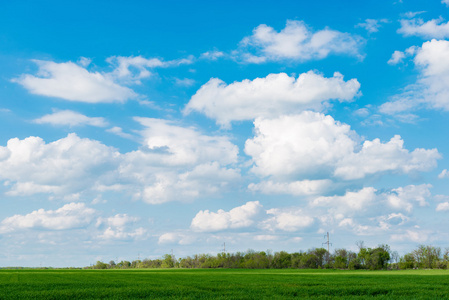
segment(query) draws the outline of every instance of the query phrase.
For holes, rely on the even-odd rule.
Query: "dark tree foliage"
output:
[[[159,259],[149,259],[130,261],[122,261],[118,263],[111,261],[107,263],[99,261],[94,265],[86,268],[101,269],[153,268],[233,268],[256,269],[284,269],[288,268],[303,269],[319,269],[323,268],[342,269],[362,269],[373,270],[392,269],[435,268],[446,269],[449,265],[449,247],[443,251],[438,247],[421,245],[411,252],[400,257],[396,251],[391,251],[389,245],[380,245],[375,248],[366,248],[363,242],[358,242],[360,252],[356,253],[345,249],[336,249],[332,254],[323,248],[313,248],[305,252],[301,251],[292,253],[282,251],[278,252],[249,250],[245,252],[227,253],[218,253],[217,255],[199,254],[178,259],[168,253]]]

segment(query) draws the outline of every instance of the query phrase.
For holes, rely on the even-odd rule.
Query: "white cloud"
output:
[[[430,184],[423,184],[421,185],[410,185],[405,187],[401,187],[394,189],[390,192],[385,194],[387,201],[389,205],[397,209],[401,209],[411,213],[413,205],[416,201],[421,207],[428,205],[427,200],[431,197],[431,193],[429,189],[432,187]]]
[[[384,230],[389,230],[393,227],[401,226],[408,222],[410,218],[406,216],[401,213],[392,213],[386,216],[381,216],[377,219],[379,219],[379,226]]]
[[[155,68],[164,68],[183,65],[188,64],[192,64],[194,59],[193,56],[189,56],[188,58],[166,61],[156,58],[145,58],[141,56],[132,56],[128,57],[118,56],[111,56],[106,61],[112,65],[115,66],[115,70],[111,74],[111,76],[133,83],[137,84],[141,84],[141,79],[150,77],[152,74],[151,70]]]
[[[253,183],[249,184],[248,189],[255,192],[260,192],[266,194],[289,194],[297,196],[304,195],[312,195],[322,193],[329,188],[333,181],[327,180],[301,180],[303,181],[283,182],[263,181],[257,184]]]
[[[175,78],[175,83],[180,86],[187,87],[193,86],[196,82],[195,80],[188,78],[181,79],[177,78]]]
[[[436,211],[449,211],[449,202],[442,202],[444,203],[439,203],[436,208]]]
[[[296,231],[309,226],[314,222],[314,218],[307,215],[300,209],[278,209],[276,208],[267,210],[267,214],[273,216],[262,222],[261,227],[266,230],[273,231],[277,229],[291,232]]]
[[[146,127],[141,133],[144,138],[144,143],[150,152],[148,153],[147,157],[152,159],[156,163],[163,163],[167,165],[185,165],[202,163],[212,161],[216,161],[225,164],[235,163],[237,160],[238,148],[230,142],[228,137],[222,136],[209,136],[203,135],[194,128],[189,128],[178,126],[173,122],[168,120],[148,118],[135,118],[136,121]]]
[[[141,237],[145,235],[146,231],[145,229],[141,227],[134,230],[129,229],[130,225],[138,221],[140,218],[128,216],[127,214],[118,214],[112,217],[104,218],[99,218],[97,221],[97,226],[107,226],[107,227],[102,234],[97,237],[107,240],[114,239],[129,239]]]
[[[449,37],[449,22],[444,23],[441,17],[438,19],[433,19],[429,21],[425,22],[421,18],[408,20],[406,19],[400,20],[401,26],[397,32],[405,36],[418,36],[422,38],[428,39],[433,38],[440,39],[444,39]]]
[[[255,237],[254,235],[254,240],[259,241],[274,241],[279,239],[279,237],[275,235],[256,235]]]
[[[63,125],[76,126],[87,125],[99,127],[105,127],[109,124],[104,118],[100,117],[88,117],[84,115],[74,111],[68,110],[64,110],[60,111],[56,111],[51,114],[44,115],[43,117],[34,120],[35,123],[42,124]]]
[[[399,63],[402,63],[404,58],[406,57],[405,53],[400,51],[394,51],[394,52],[391,57],[388,61],[387,63],[391,65],[395,65]]]
[[[344,33],[327,28],[314,32],[301,21],[288,20],[285,28],[278,32],[272,27],[262,24],[255,28],[252,35],[244,38],[240,44],[241,57],[245,61],[251,63],[262,63],[268,61],[290,60],[305,61],[315,59],[322,59],[332,54],[346,54],[360,57],[359,48],[365,42],[362,38],[348,33]]]
[[[445,6],[449,6],[449,0],[442,0],[441,3],[447,5]]]
[[[182,233],[173,232],[169,232],[169,233],[162,234],[158,239],[158,244],[171,244],[188,245],[194,242],[195,241],[195,237],[194,236]]]
[[[40,209],[25,215],[16,215],[4,219],[0,224],[0,232],[12,232],[17,230],[26,229],[40,228],[52,230],[64,230],[84,227],[90,224],[92,221],[96,212],[94,209],[86,207],[84,203],[69,203],[56,210],[48,210]]]
[[[57,63],[49,61],[32,60],[38,65],[39,69],[36,75],[25,74],[13,80],[13,82],[17,82],[27,89],[30,93],[44,96],[61,98],[66,100],[93,103],[123,102],[129,99],[133,99],[138,96],[134,91],[117,83],[110,77],[105,74],[97,72],[89,72],[87,69],[72,62],[61,63]]]
[[[424,231],[423,231],[406,230],[404,233],[400,234],[395,234],[391,235],[391,240],[394,241],[410,241],[420,243],[426,242],[428,239],[428,233]]]
[[[216,212],[211,212],[208,210],[198,212],[191,222],[191,229],[197,231],[203,232],[212,231],[217,231],[229,229],[248,227],[254,224],[255,220],[254,219],[262,212],[262,205],[257,201],[252,201],[238,207],[234,208],[227,212],[221,209]]]
[[[318,197],[311,202],[311,206],[314,207],[320,206],[321,207],[336,207],[338,211],[345,212],[353,212],[362,210],[369,206],[375,202],[377,197],[375,188],[370,187],[366,187],[356,192],[347,191],[345,195],[341,196]]]
[[[142,146],[137,150],[122,154],[114,149],[94,140],[80,138],[75,134],[70,134],[65,138],[47,144],[40,137],[31,137],[21,140],[16,138],[9,140],[5,147],[0,147],[0,178],[5,184],[5,193],[11,196],[32,195],[38,193],[54,194],[50,197],[65,198],[65,195],[76,194],[80,197],[95,192],[117,191],[152,204],[170,201],[189,201],[196,198],[222,194],[240,180],[240,170],[231,166],[237,163],[238,149],[227,136],[210,136],[202,134],[194,128],[184,128],[166,120],[136,118],[145,127],[140,132]]]
[[[439,179],[441,179],[449,177],[449,173],[447,169],[444,169],[438,176]]]
[[[427,12],[425,11],[420,11],[412,12],[410,11],[403,14],[403,16],[407,18],[413,18],[417,15],[422,14]]]
[[[123,132],[123,129],[121,127],[115,126],[111,128],[106,130],[106,131],[114,134],[121,137],[127,139],[134,140],[137,138],[133,135],[128,133]]]
[[[115,149],[106,146],[97,141],[79,138],[76,134],[70,134],[66,137],[48,144],[38,137],[29,137],[22,140],[15,138],[8,141],[6,147],[0,147],[0,180],[7,180],[14,184],[11,193],[29,195],[35,193],[49,192],[61,194],[66,194],[87,189],[99,181],[108,170],[117,169],[117,158],[119,154]]]
[[[414,62],[420,73],[417,82],[406,87],[404,92],[395,96],[392,100],[381,105],[379,110],[384,113],[397,116],[409,111],[423,108],[441,109],[449,112],[449,41],[441,40],[432,40],[424,43],[421,48],[414,47],[408,49],[411,56],[415,53]]]
[[[253,164],[252,171],[262,177],[271,176],[281,179],[290,179],[324,178],[335,177],[347,180],[360,179],[368,175],[389,171],[393,172],[406,173],[417,171],[426,171],[436,166],[436,160],[441,157],[436,149],[427,150],[423,149],[416,149],[411,152],[403,148],[403,141],[399,136],[395,136],[388,143],[383,143],[378,139],[367,141],[360,145],[358,136],[350,130],[349,126],[335,121],[332,117],[317,113],[307,111],[298,115],[284,116],[274,119],[258,119],[254,122],[255,128],[255,137],[247,140],[245,144],[245,153],[252,157]]]
[[[370,33],[378,32],[380,27],[383,26],[380,24],[384,23],[388,23],[389,21],[386,19],[366,19],[364,23],[360,23],[356,25],[356,27],[360,27],[365,29]]]
[[[202,86],[190,100],[183,112],[187,114],[193,111],[203,112],[206,116],[215,119],[221,126],[228,126],[231,121],[251,120],[257,117],[272,117],[287,113],[293,113],[308,109],[322,109],[330,100],[351,101],[359,94],[360,84],[356,79],[345,81],[340,73],[335,73],[333,77],[328,78],[311,71],[299,75],[297,79],[284,73],[270,74],[264,78],[257,78],[251,81],[247,80],[232,83],[228,85],[219,79],[214,78]]]
[[[212,51],[208,51],[204,53],[201,54],[200,58],[208,60],[210,60],[214,61],[220,58],[225,56],[225,55],[222,51],[214,50]]]
[[[398,172],[406,174],[417,171],[428,171],[436,167],[437,161],[441,156],[437,149],[427,149],[418,148],[411,152],[403,148],[404,143],[400,136],[396,135],[388,143],[382,143],[378,138],[371,141],[364,141],[362,148],[359,152],[355,152],[341,160],[333,173],[337,176],[347,180],[354,179],[360,179],[368,175],[388,171]]]

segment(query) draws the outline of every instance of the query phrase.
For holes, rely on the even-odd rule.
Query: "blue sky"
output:
[[[402,254],[421,243],[447,247],[449,202],[447,124],[449,107],[449,1],[402,1],[245,1],[163,1],[99,1],[93,2],[27,1],[3,3],[0,12],[0,124],[0,246],[0,266],[84,266],[99,260],[129,260],[159,257],[172,250],[176,256],[221,252],[223,243],[230,252],[248,250],[297,251],[322,246],[324,233],[330,232],[333,248],[357,249],[355,243],[362,240],[370,247],[384,242]]]

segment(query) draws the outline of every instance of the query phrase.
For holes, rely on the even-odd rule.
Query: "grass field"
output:
[[[189,270],[175,269],[155,270],[0,270],[0,299],[136,299],[140,298],[205,299],[263,299],[316,298],[320,299],[337,298],[367,299],[372,297],[383,299],[449,299],[449,271],[443,270],[374,271],[305,270],[267,270],[201,269]]]

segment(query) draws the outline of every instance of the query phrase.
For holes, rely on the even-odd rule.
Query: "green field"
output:
[[[268,299],[307,298],[311,297],[320,299],[335,298],[349,298],[366,299],[370,298],[393,299],[449,299],[449,271],[443,270],[374,271],[305,270],[284,269],[280,270],[195,269],[133,270],[0,270],[0,299],[136,299],[140,298],[205,299]]]

